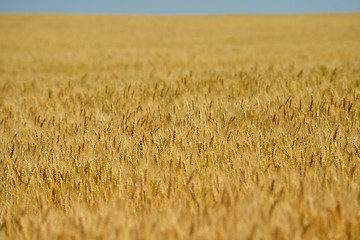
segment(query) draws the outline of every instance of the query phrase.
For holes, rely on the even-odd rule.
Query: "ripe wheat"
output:
[[[360,80],[360,15],[348,15],[293,16],[132,17],[128,16],[0,16],[0,239],[360,239]]]

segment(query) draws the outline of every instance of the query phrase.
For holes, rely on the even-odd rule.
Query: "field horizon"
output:
[[[360,14],[167,16],[0,14],[0,239],[287,239],[360,239],[360,48]]]

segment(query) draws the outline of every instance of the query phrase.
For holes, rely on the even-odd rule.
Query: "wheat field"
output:
[[[360,239],[360,14],[276,16],[120,16],[0,15],[0,239],[283,239]]]

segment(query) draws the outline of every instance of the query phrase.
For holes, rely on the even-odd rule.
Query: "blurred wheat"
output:
[[[1,15],[0,20],[0,239],[360,239],[360,24],[360,14],[348,15],[286,16],[141,17],[123,16],[54,16]]]

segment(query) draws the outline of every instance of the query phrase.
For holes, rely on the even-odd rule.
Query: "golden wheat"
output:
[[[0,15],[0,239],[360,239],[360,27],[358,14],[348,15],[278,16],[146,17],[134,16],[57,16]]]

